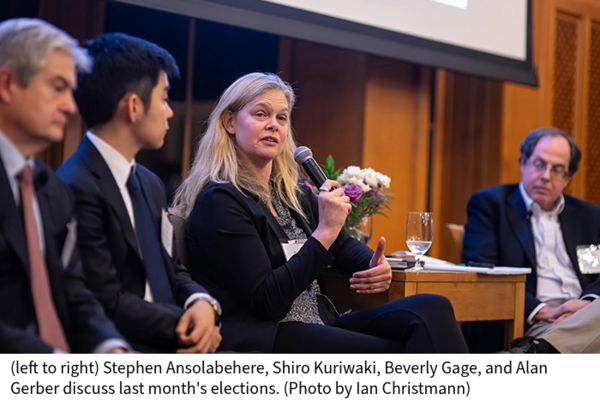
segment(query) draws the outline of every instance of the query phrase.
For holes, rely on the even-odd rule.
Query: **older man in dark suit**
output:
[[[582,155],[574,140],[561,130],[553,128],[535,130],[522,142],[520,162],[522,179],[519,185],[501,185],[474,194],[468,204],[468,222],[465,228],[463,256],[464,262],[473,261],[520,267],[529,267],[533,270],[526,281],[525,317],[529,328],[526,336],[539,336],[554,324],[564,320],[588,305],[600,295],[600,280],[597,273],[580,268],[576,251],[578,245],[600,244],[600,208],[562,193],[577,169]]]
[[[90,287],[118,327],[138,350],[155,352],[208,353],[216,351],[221,340],[218,324],[221,310],[219,303],[190,278],[185,268],[178,261],[173,240],[173,230],[166,213],[166,197],[164,187],[156,175],[135,162],[134,156],[142,149],[157,149],[162,147],[168,128],[168,120],[174,115],[168,103],[169,78],[179,74],[174,59],[168,52],[152,43],[122,34],[107,34],[84,45],[95,63],[93,71],[79,75],[79,87],[75,94],[82,116],[90,130],[83,139],[77,151],[58,171],[58,176],[71,187],[76,199],[76,212],[79,222],[79,248]]]
[[[84,284],[76,244],[76,222],[73,218],[73,200],[65,185],[58,180],[52,171],[33,156],[51,143],[61,141],[68,116],[77,110],[71,92],[76,83],[76,67],[87,68],[90,60],[67,34],[40,20],[19,19],[5,21],[0,26],[0,352],[125,352],[128,346]]]

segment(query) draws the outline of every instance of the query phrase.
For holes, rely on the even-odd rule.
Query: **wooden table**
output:
[[[457,322],[478,321],[492,321],[496,320],[505,321],[505,341],[506,345],[516,338],[523,336],[524,324],[524,306],[525,284],[526,275],[486,275],[474,273],[426,271],[394,271],[391,286],[387,292],[374,295],[359,295],[349,289],[348,278],[335,270],[329,269],[327,275],[327,293],[340,312],[350,309],[357,310],[366,309],[409,296],[417,294],[436,294],[444,296],[449,299],[453,306]]]

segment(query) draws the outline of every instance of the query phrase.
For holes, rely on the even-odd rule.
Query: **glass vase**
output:
[[[370,242],[371,236],[372,236],[373,224],[372,216],[367,216],[362,218],[360,223],[354,226],[346,227],[344,228],[349,235],[354,238],[358,240],[362,243],[366,245]]]

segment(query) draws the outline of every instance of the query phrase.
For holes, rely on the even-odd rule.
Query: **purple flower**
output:
[[[347,184],[347,185],[343,187],[345,195],[349,197],[350,201],[354,204],[358,204],[358,203],[362,196],[362,189],[360,186],[352,184]]]
[[[368,198],[375,196],[379,194],[378,191],[379,193],[378,187],[374,187],[367,193],[367,197],[370,197]]]

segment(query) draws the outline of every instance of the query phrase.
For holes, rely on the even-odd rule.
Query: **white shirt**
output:
[[[537,290],[536,297],[542,303],[536,307],[528,317],[527,322],[532,323],[534,317],[540,309],[546,306],[548,302],[561,304],[569,300],[579,298],[582,293],[582,289],[566,249],[558,216],[564,210],[564,196],[561,195],[555,207],[550,211],[544,211],[526,192],[521,181],[519,188],[527,210],[531,212],[530,220],[536,253]]]
[[[135,220],[132,203],[126,184],[133,167],[135,169],[135,158],[130,162],[125,159],[122,154],[91,132],[86,132],[87,137],[97,149],[108,166],[121,194],[132,225],[135,231]]]

